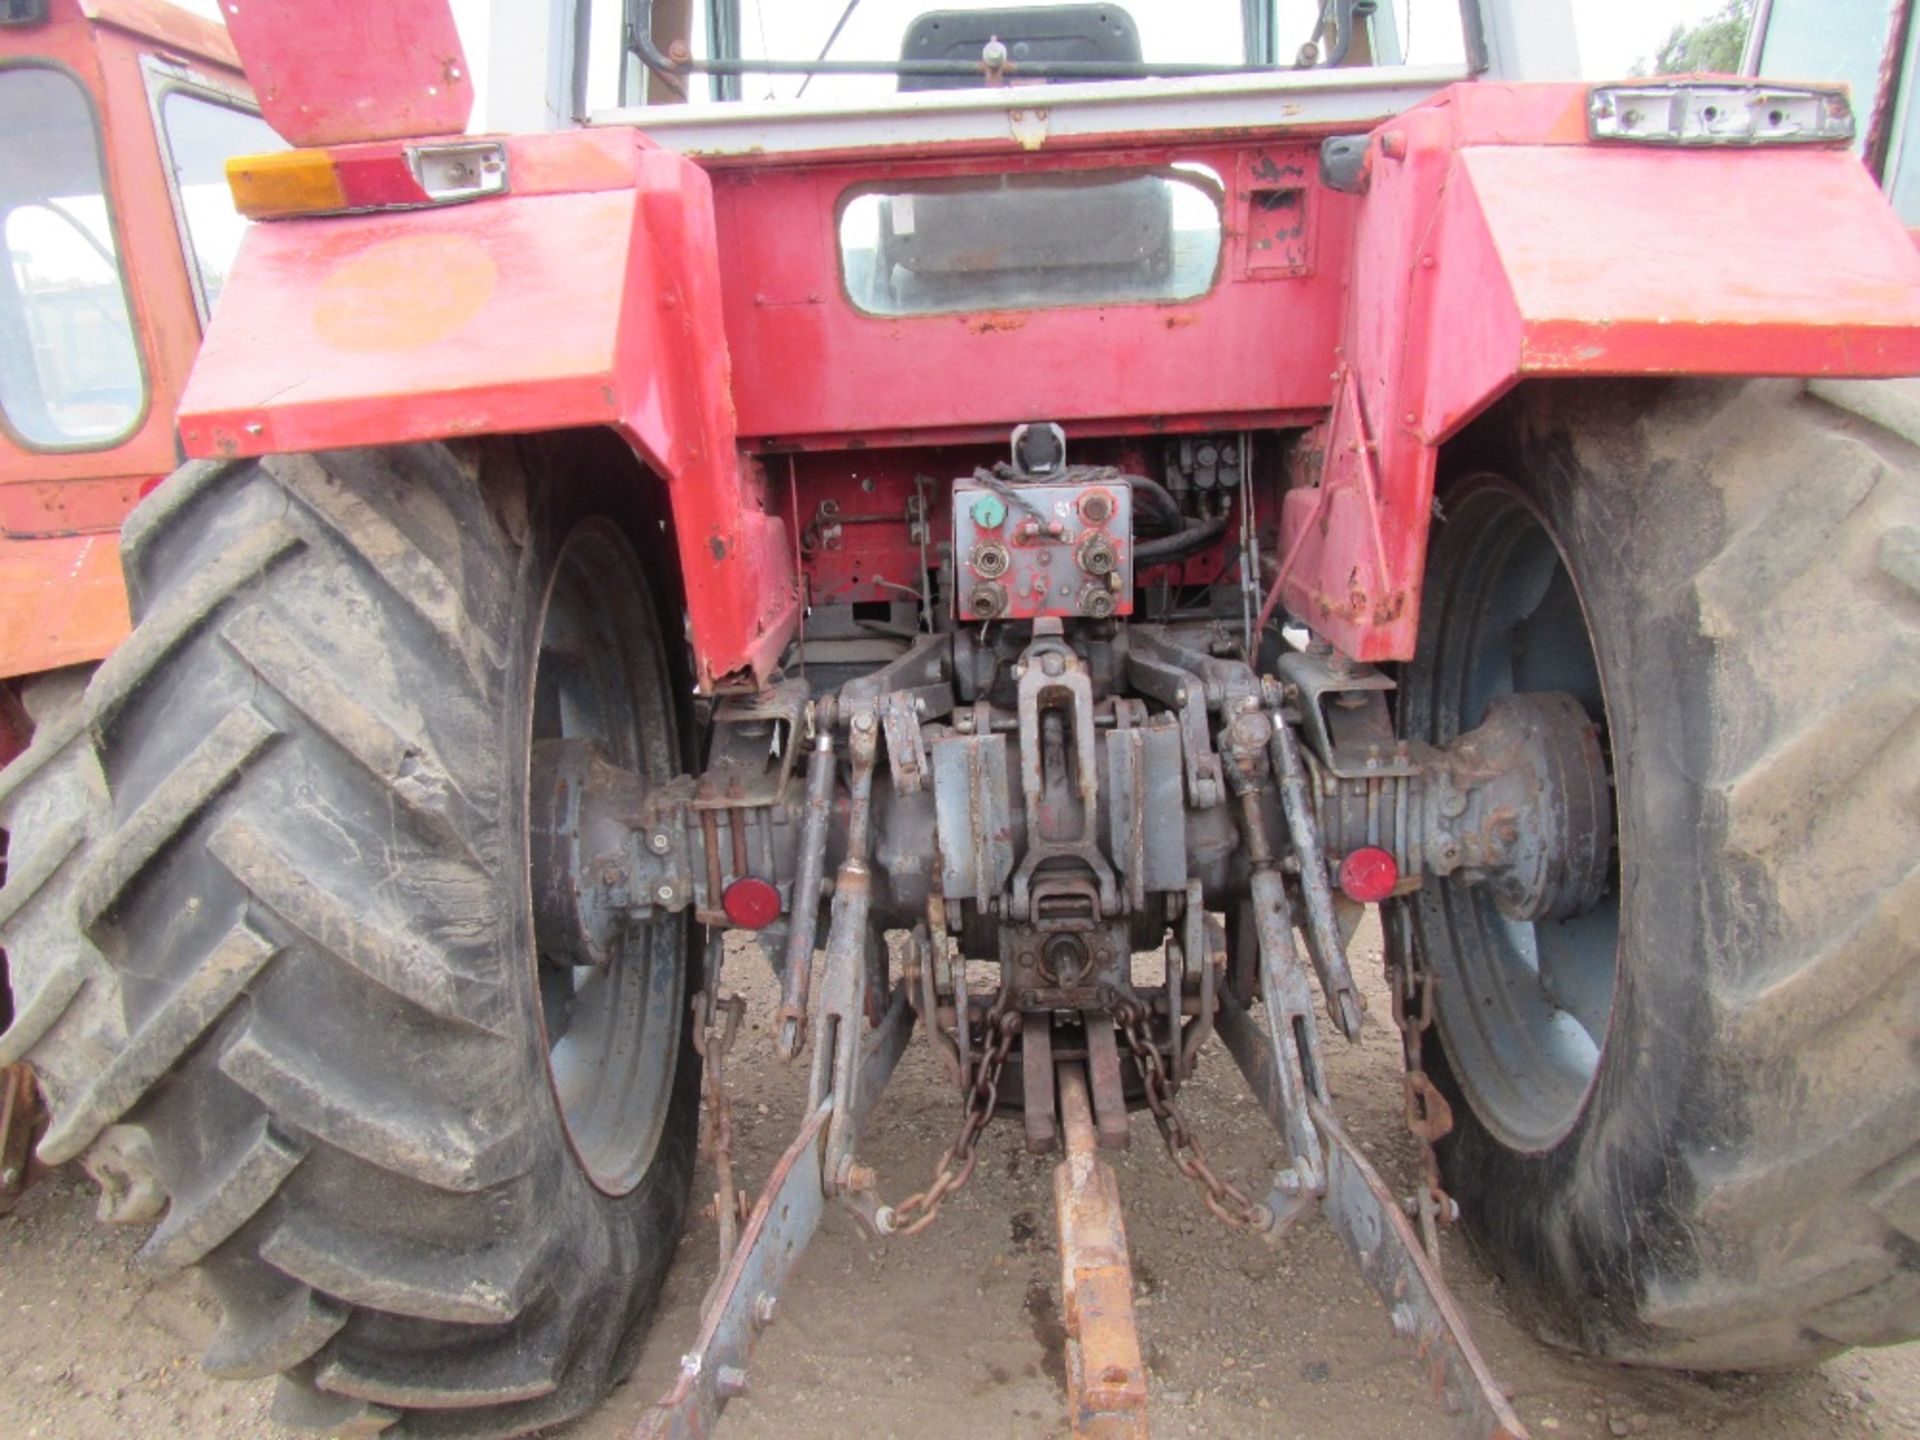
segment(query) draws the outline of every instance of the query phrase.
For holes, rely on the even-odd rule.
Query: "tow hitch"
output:
[[[1299,1077],[1293,1087],[1282,1083],[1270,1028],[1223,995],[1214,1025],[1280,1134],[1286,1138],[1308,1124],[1321,1145],[1309,1166],[1295,1160],[1276,1184],[1274,1204],[1257,1205],[1212,1175],[1177,1110],[1161,1123],[1176,1163],[1200,1185],[1210,1210],[1273,1241],[1316,1207],[1335,1225],[1359,1271],[1383,1302],[1394,1334],[1414,1347],[1445,1409],[1459,1416],[1463,1435],[1519,1440],[1527,1434],[1481,1356],[1437,1268],[1391,1192],[1345,1131],[1321,1092]],[[1038,1109],[1056,1117],[1064,1155],[1053,1174],[1067,1357],[1068,1406],[1074,1434],[1094,1440],[1135,1440],[1147,1436],[1147,1385],[1133,1302],[1133,1280],[1116,1175],[1101,1157],[1098,1045],[1077,1044],[1084,1056],[1052,1063],[1052,1084],[1041,1090],[1033,1064],[1068,1046],[1029,1027],[1021,1040],[1029,1119]],[[878,1233],[910,1232],[936,1217],[938,1202],[970,1173],[979,1126],[968,1126],[943,1161],[941,1175],[962,1177],[896,1208],[875,1207],[870,1174],[834,1186],[823,1168],[837,1105],[831,1093],[814,1108],[774,1170],[705,1306],[696,1344],[683,1356],[675,1385],[642,1421],[635,1440],[679,1440],[711,1434],[726,1401],[746,1392],[751,1347],[776,1314],[778,1293],[835,1194]],[[893,1071],[912,1024],[903,996],[897,996],[885,1020],[861,1044],[861,1091],[870,1101]],[[989,1042],[979,1095],[992,1092],[1007,1047]],[[1017,1028],[1002,1017],[992,1034],[1012,1038]],[[1288,1110],[1304,1094],[1304,1115]]]
[[[1087,1436],[1144,1436],[1147,1395],[1117,1181],[1099,1151],[1128,1144],[1130,1108],[1151,1112],[1171,1158],[1214,1216],[1275,1243],[1318,1210],[1329,1220],[1466,1434],[1515,1440],[1526,1433],[1482,1360],[1438,1272],[1437,1228],[1452,1217],[1430,1150],[1451,1122],[1420,1067],[1420,1038],[1430,1016],[1431,977],[1390,973],[1406,1053],[1409,1126],[1427,1150],[1423,1184],[1403,1208],[1352,1143],[1328,1102],[1313,976],[1332,1028],[1353,1038],[1365,1020],[1344,949],[1360,889],[1388,902],[1388,925],[1418,873],[1472,873],[1511,914],[1565,914],[1581,905],[1608,837],[1595,817],[1606,780],[1586,721],[1558,696],[1514,696],[1448,748],[1408,747],[1377,736],[1379,685],[1371,673],[1302,654],[1267,681],[1159,635],[1133,636],[1133,673],[1178,707],[1152,721],[1123,699],[1095,706],[1083,661],[1040,626],[1019,664],[1018,708],[934,709],[930,641],[871,684],[807,706],[814,739],[787,745],[813,757],[780,827],[731,811],[724,823],[742,842],[699,848],[720,829],[709,817],[673,816],[671,798],[623,796],[656,837],[649,849],[692,875],[632,888],[696,905],[729,886],[724,857],[786,848],[801,875],[797,899],[837,852],[818,987],[789,968],[773,1043],[784,1058],[811,1050],[808,1115],[734,1241],[725,1086],[709,1078],[724,1265],[671,1392],[646,1415],[639,1437],[704,1436],[747,1383],[751,1349],[830,1200],[838,1200],[873,1237],[918,1234],[973,1173],[979,1136],[1000,1111],[1019,1108],[1029,1151],[1063,1154],[1055,1178],[1073,1432]],[[866,1120],[917,1023],[957,1086],[959,1129],[924,1188],[891,1202],[859,1151]],[[1214,1171],[1175,1095],[1217,1032],[1272,1121],[1287,1154],[1264,1195],[1247,1193]],[[992,995],[969,993],[965,957],[997,948],[1002,982]],[[1149,817],[1156,785],[1187,804],[1185,840]],[[805,957],[815,922],[803,904],[770,948]],[[711,1048],[738,1002],[695,1000]],[[1144,976],[1133,945],[1158,927],[1161,974]],[[878,936],[911,920],[910,942],[897,972]],[[1024,862],[1008,819],[1017,775],[1027,818]],[[919,916],[901,913],[915,873],[938,879],[918,890]],[[1233,940],[1203,876],[1237,912]],[[844,807],[827,803],[835,770],[844,764]],[[902,859],[935,834],[931,866]],[[591,783],[577,793],[587,823],[596,805]],[[709,960],[709,994],[719,994],[718,945]]]
[[[1062,1155],[1055,1178],[1073,1431],[1084,1436],[1144,1436],[1148,1401],[1117,1182],[1100,1151],[1127,1146],[1131,1110],[1149,1111],[1170,1158],[1214,1217],[1272,1243],[1323,1212],[1471,1435],[1524,1435],[1440,1280],[1438,1230],[1454,1216],[1432,1152],[1452,1120],[1420,1064],[1434,985],[1419,951],[1396,944],[1392,1017],[1403,1038],[1408,1126],[1425,1150],[1421,1185],[1403,1209],[1354,1147],[1329,1104],[1321,1025],[1354,1042],[1367,1020],[1345,947],[1365,904],[1385,902],[1388,926],[1429,876],[1474,888],[1513,921],[1578,916],[1606,884],[1611,844],[1610,786],[1594,725],[1572,695],[1528,691],[1497,696],[1476,728],[1435,745],[1397,739],[1385,699],[1393,681],[1314,642],[1257,673],[1222,622],[1115,624],[1114,606],[1132,605],[1126,476],[1057,464],[1044,479],[983,471],[955,490],[954,545],[973,577],[951,603],[980,627],[914,636],[892,660],[815,697],[794,683],[719,706],[706,776],[650,788],[581,752],[535,756],[557,802],[536,820],[554,929],[585,954],[635,916],[687,907],[709,925],[753,924],[782,981],[775,1054],[808,1063],[808,1116],[733,1245],[724,1086],[708,1077],[723,1270],[673,1391],[647,1415],[641,1436],[703,1436],[746,1382],[751,1343],[831,1198],[874,1237],[917,1235],[974,1172],[980,1135],[1000,1112],[1018,1109],[1028,1152]],[[961,1111],[957,1132],[922,1189],[898,1197],[860,1154],[866,1119],[916,1024],[952,1079]],[[1177,1096],[1217,1032],[1283,1140],[1285,1158],[1264,1189],[1244,1189],[1215,1171]],[[726,1004],[702,999],[702,1035],[717,1038]],[[969,983],[969,965],[997,967],[997,984]]]

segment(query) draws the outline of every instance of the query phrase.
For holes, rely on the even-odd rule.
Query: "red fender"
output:
[[[1323,434],[1326,460],[1318,486],[1288,493],[1282,518],[1281,600],[1346,652],[1369,661],[1412,656],[1438,447],[1520,379],[1581,375],[1908,375],[1920,373],[1920,255],[1865,169],[1844,149],[1683,150],[1587,142],[1584,86],[1458,86],[1380,128],[1372,137],[1357,228],[1338,400]]]
[[[709,182],[699,167],[627,130],[524,136],[509,142],[510,195],[445,208],[274,222],[249,230],[182,401],[183,445],[194,456],[238,456],[593,426],[615,427],[670,487],[701,687],[712,688],[737,671],[764,678],[793,630],[799,603],[785,526],[764,508],[756,470],[738,453]]]

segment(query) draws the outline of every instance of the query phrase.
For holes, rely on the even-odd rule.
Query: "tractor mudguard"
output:
[[[757,471],[738,454],[708,178],[696,165],[626,130],[525,136],[506,143],[509,193],[463,205],[271,222],[248,232],[188,385],[179,416],[183,446],[194,457],[231,457],[598,426],[615,428],[669,487],[703,689],[741,671],[764,678],[790,634],[798,603],[785,527],[759,502]]]
[[[1377,129],[1364,164],[1336,405],[1324,429],[1320,482],[1285,497],[1279,600],[1348,653],[1370,661],[1412,658],[1439,447],[1517,382],[1531,378],[1642,375],[1895,376],[1920,372],[1920,255],[1865,169],[1849,151],[1825,148],[1676,148],[1590,142],[1586,132],[1587,86],[1459,86]]]

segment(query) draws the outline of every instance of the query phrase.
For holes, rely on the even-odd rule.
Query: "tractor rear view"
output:
[[[205,1365],[235,1378],[279,1374],[278,1418],[336,1434],[515,1434],[581,1414],[623,1374],[684,1227],[705,1107],[723,1266],[674,1385],[640,1433],[699,1436],[747,1385],[751,1347],[830,1200],[876,1237],[919,1235],[971,1174],[982,1129],[1012,1122],[1056,1170],[1071,1423],[1083,1435],[1143,1435],[1147,1400],[1116,1175],[1105,1160],[1144,1109],[1200,1204],[1254,1244],[1326,1219],[1471,1434],[1525,1433],[1445,1291],[1436,1236],[1460,1221],[1538,1330],[1589,1355],[1692,1369],[1784,1367],[1920,1335],[1920,1120],[1914,932],[1920,927],[1920,394],[1896,377],[1920,374],[1920,254],[1851,149],[1859,128],[1842,87],[1694,77],[1603,86],[1514,82],[1554,62],[1555,9],[1468,3],[1433,64],[1408,64],[1390,6],[1220,7],[1234,54],[1157,53],[1153,27],[1116,4],[907,15],[888,60],[749,54],[724,3],[694,45],[687,6],[632,7],[610,28],[565,6],[528,44],[547,113],[591,122],[539,134],[465,136],[472,80],[446,7],[284,3],[227,17],[268,119],[297,148],[228,167],[249,231],[180,409],[188,463],[139,507],[121,538],[136,630],[0,781],[17,857],[0,900],[18,1010],[0,1048],[53,1072],[46,1160],[86,1156],[126,1218],[157,1218],[146,1260],[201,1268],[226,1313]],[[724,1058],[744,1033],[725,972],[758,954],[782,991],[763,1032],[808,1095],[804,1121],[752,1204],[736,1206]],[[1322,1053],[1384,1023],[1401,1032],[1409,1124],[1428,1159],[1417,1194],[1392,1195],[1340,1124]],[[916,1031],[953,1080],[952,1143],[930,1178],[874,1173],[862,1131]],[[1179,1104],[1182,1084],[1223,1048],[1273,1122],[1286,1160],[1258,1184],[1216,1173]],[[1369,905],[1384,921],[1392,1015],[1368,1014],[1346,948]],[[714,100],[587,111],[596,76],[619,71],[620,96]],[[846,88],[805,103],[736,97],[804,75]]]

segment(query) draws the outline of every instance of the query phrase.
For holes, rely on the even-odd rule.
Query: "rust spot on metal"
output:
[[[1116,1177],[1100,1156],[1086,1072],[1080,1064],[1067,1063],[1058,1070],[1061,1121],[1067,1156],[1055,1170],[1054,1187],[1060,1244],[1069,1408],[1073,1435],[1091,1440],[1145,1440],[1147,1389],[1134,1312],[1132,1275]]]

